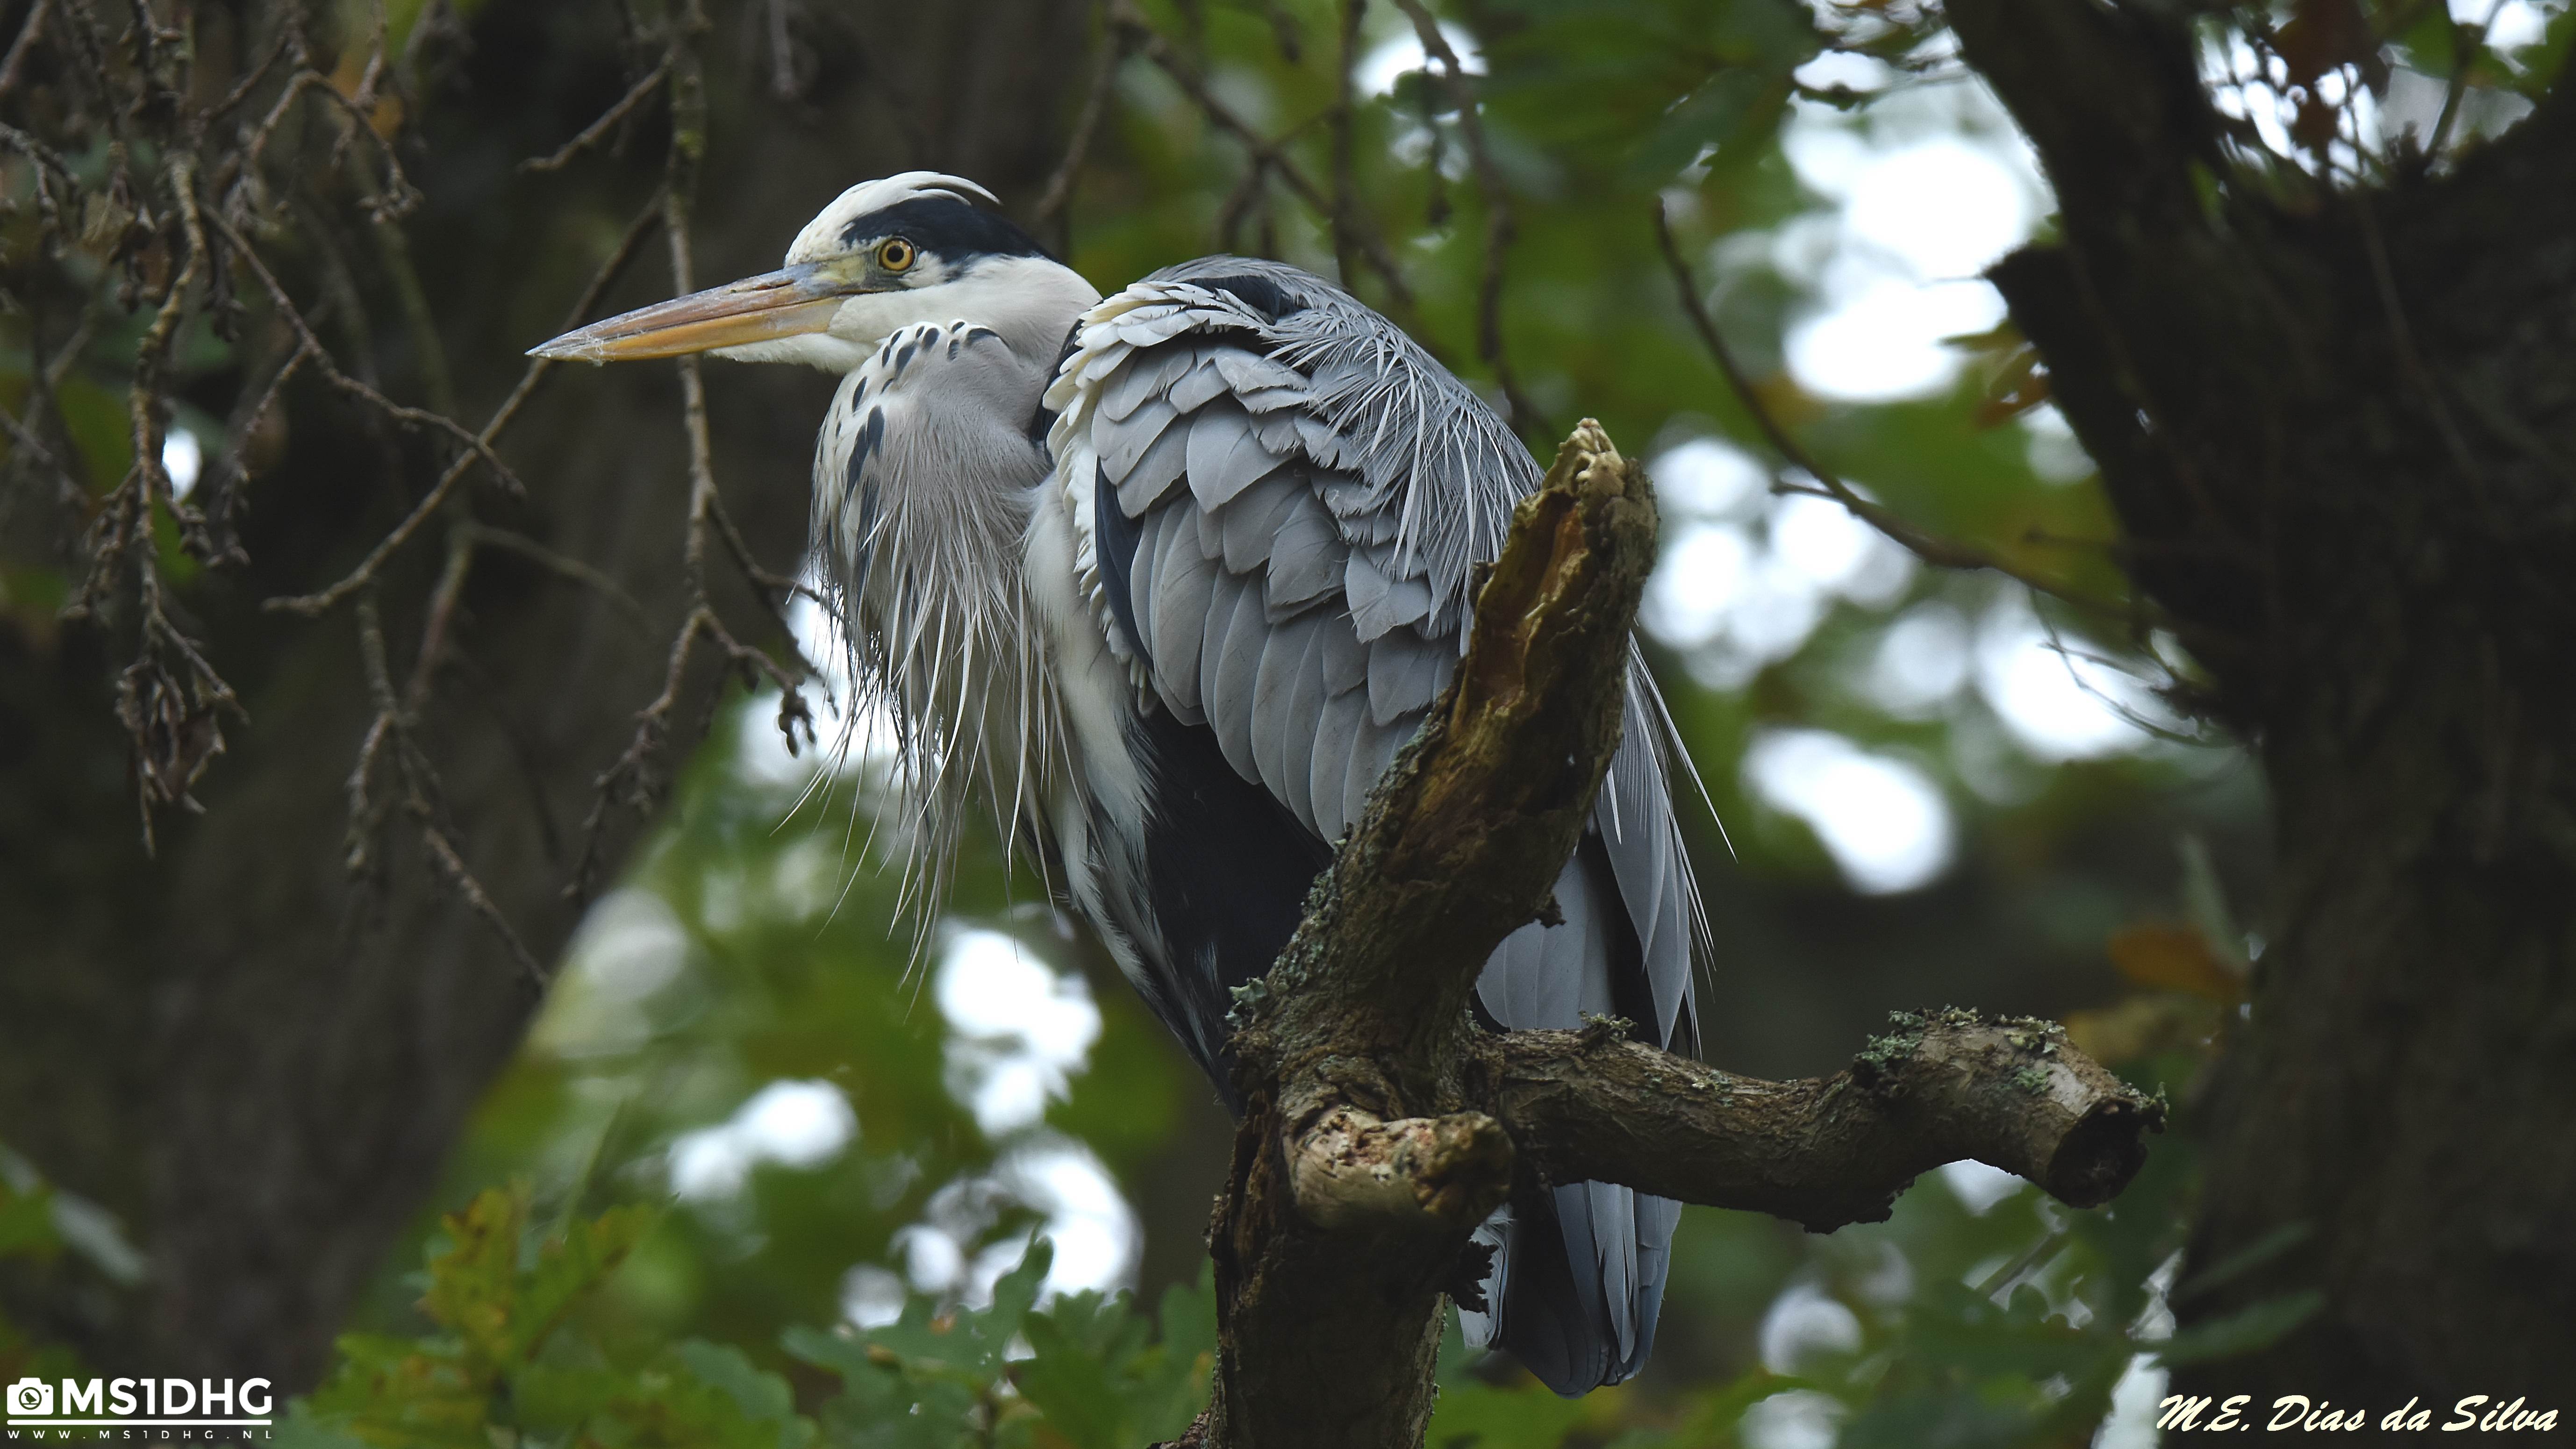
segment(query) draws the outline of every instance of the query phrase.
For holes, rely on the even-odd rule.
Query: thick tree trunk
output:
[[[2201,704],[2254,742],[2277,804],[2277,888],[2251,1006],[2198,1116],[2211,1152],[2184,1275],[2253,1260],[2261,1264],[2176,1303],[2187,1326],[2297,1294],[2319,1294],[2315,1313],[2262,1354],[2183,1370],[2189,1391],[2381,1406],[2565,1388],[2576,1348],[2576,808],[2568,650],[2576,635],[2576,107],[2564,82],[2533,116],[2450,171],[2356,193],[2295,181],[2270,190],[2222,157],[2185,37],[2146,12],[2023,0],[1959,0],[1950,11],[1968,53],[2038,144],[2063,205],[2065,243],[2016,253],[1994,272],[2018,323],[2047,356],[2056,397],[2099,463],[2124,524],[2131,575],[2174,621],[2211,677]]]
[[[143,1284],[115,1293],[74,1267],[12,1284],[10,1309],[112,1372],[260,1376],[297,1388],[318,1374],[343,1317],[429,1189],[470,1108],[517,1042],[541,994],[485,922],[461,903],[401,828],[367,880],[348,873],[346,776],[374,710],[346,611],[314,622],[258,612],[261,598],[315,589],[342,574],[426,486],[347,406],[308,386],[289,391],[286,455],[251,484],[244,570],[213,576],[179,601],[249,712],[199,789],[204,817],[162,821],[159,858],[145,857],[110,687],[120,661],[95,631],[0,629],[0,1139],[121,1217],[150,1260]],[[565,896],[594,777],[619,756],[656,689],[681,608],[680,554],[688,491],[678,391],[668,371],[558,374],[502,447],[533,497],[494,516],[617,580],[647,620],[497,549],[478,556],[422,731],[459,851],[538,961],[553,961],[581,913]],[[869,4],[799,34],[786,71],[806,94],[786,107],[767,99],[780,69],[766,29],[721,8],[706,47],[716,109],[698,202],[701,282],[765,269],[814,209],[853,181],[924,165],[964,172],[1025,207],[1054,168],[1089,7],[1077,0],[964,8]],[[513,177],[513,162],[552,151],[623,92],[612,7],[484,6],[461,77],[467,90],[426,107],[424,152],[408,159],[428,201],[407,227],[470,423],[479,421],[521,371],[519,351],[560,324],[607,227],[642,203],[662,166],[657,107],[625,161],[595,155],[558,174]],[[757,557],[788,572],[802,549],[811,435],[829,380],[711,367],[719,479]],[[433,526],[383,590],[396,680],[442,551]],[[608,307],[669,294],[660,237],[652,238]],[[44,520],[6,514],[14,561],[42,553]],[[759,638],[761,612],[739,589],[716,598],[735,625]],[[702,720],[717,682],[702,662],[677,720]],[[647,822],[628,814],[608,833],[611,870]]]

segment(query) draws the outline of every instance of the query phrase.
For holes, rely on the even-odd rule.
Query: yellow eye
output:
[[[914,246],[906,240],[898,237],[889,239],[881,243],[877,251],[878,262],[886,271],[901,272],[912,266],[916,258]]]

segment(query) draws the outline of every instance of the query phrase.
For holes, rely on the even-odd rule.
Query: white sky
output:
[[[725,1123],[680,1135],[669,1148],[672,1190],[684,1200],[710,1201],[731,1197],[742,1189],[752,1168],[765,1161],[798,1168],[818,1167],[836,1158],[857,1135],[856,1114],[839,1088],[826,1081],[772,1081],[743,1103]]]
[[[951,1095],[973,1113],[983,1134],[1002,1148],[992,1170],[947,1184],[934,1197],[924,1219],[897,1234],[903,1274],[912,1288],[980,1304],[989,1300],[993,1282],[1019,1262],[1026,1242],[1011,1236],[975,1247],[1008,1203],[1041,1213],[1054,1254],[1041,1294],[1116,1288],[1131,1283],[1141,1248],[1141,1225],[1106,1168],[1086,1145],[1043,1126],[1047,1104],[1064,1097],[1100,1035],[1101,1018],[1080,973],[1055,969],[1000,931],[970,929],[954,932],[942,952],[932,992],[951,1031],[945,1082]],[[855,1270],[844,1286],[845,1308],[856,1322],[885,1321],[901,1304],[885,1269]]]
[[[1066,1096],[1070,1077],[1083,1069],[1101,1027],[1100,1015],[1080,974],[1060,973],[1022,949],[1014,937],[988,930],[967,930],[956,933],[941,960],[934,989],[939,1008],[952,1030],[946,1076],[951,1094],[970,1108],[986,1136],[997,1139],[1039,1123],[1049,1102]]]
[[[185,499],[192,491],[200,475],[203,458],[201,443],[195,434],[185,427],[174,423],[167,429],[161,458],[163,471],[169,478],[174,498]]]
[[[1774,730],[1757,736],[1745,753],[1743,771],[1749,792],[1772,808],[1804,820],[1833,857],[1849,884],[1864,894],[1887,894],[1916,889],[1931,882],[1948,866],[1955,851],[1955,827],[1950,809],[1935,781],[1918,766],[1897,757],[1867,752],[1846,738],[1823,730]]]
[[[1827,206],[1782,228],[1772,241],[1772,260],[1790,279],[1813,290],[1817,307],[1789,331],[1787,358],[1792,375],[1808,392],[1830,398],[1867,402],[1927,394],[1945,388],[1960,370],[1961,354],[1941,339],[1991,329],[2005,314],[1999,294],[1976,275],[2022,241],[2051,205],[2034,160],[1981,82],[1906,85],[1856,115],[1799,101],[1783,131],[1783,147],[1799,180]],[[1887,68],[1863,57],[1835,54],[1811,62],[1799,75],[1812,84],[1883,90],[1894,78]]]
[[[1001,932],[971,929],[952,932],[939,957],[931,992],[951,1032],[944,1084],[998,1149],[993,1169],[948,1182],[933,1195],[922,1219],[896,1234],[896,1266],[857,1264],[843,1279],[843,1310],[856,1323],[891,1322],[909,1288],[981,1304],[1027,1248],[1023,1236],[984,1241],[1007,1207],[1017,1204],[1039,1213],[1055,1254],[1041,1295],[1124,1286],[1132,1280],[1141,1246],[1141,1227],[1110,1174],[1086,1145],[1043,1126],[1046,1105],[1064,1096],[1100,1035],[1100,1015],[1080,974],[1057,970]],[[679,1135],[667,1151],[671,1188],[683,1200],[716,1206],[740,1195],[756,1165],[817,1168],[836,1159],[858,1139],[857,1117],[840,1086],[821,1080],[777,1080],[761,1086],[722,1123]],[[607,896],[585,924],[574,961],[588,985],[589,1011],[658,990],[682,966],[685,941],[666,904],[632,889]]]

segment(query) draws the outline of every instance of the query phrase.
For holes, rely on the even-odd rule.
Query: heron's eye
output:
[[[911,267],[916,259],[916,252],[912,244],[903,238],[889,238],[877,248],[877,261],[886,271],[901,272]]]

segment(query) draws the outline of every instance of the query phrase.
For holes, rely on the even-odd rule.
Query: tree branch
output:
[[[2069,1045],[2057,1024],[2024,1018],[1995,1023],[1953,1009],[1926,1015],[1900,1013],[1844,1073],[1783,1083],[1731,1076],[1603,1030],[1511,1033],[1480,1042],[1492,1097],[1526,1168],[1545,1182],[1608,1181],[1702,1205],[1766,1212],[1822,1233],[1851,1222],[1880,1221],[1913,1177],[1949,1161],[1973,1159],[2016,1173],[2072,1206],[2095,1207],[2117,1193],[2144,1161],[2143,1132],[2161,1130],[2165,1112]]]

